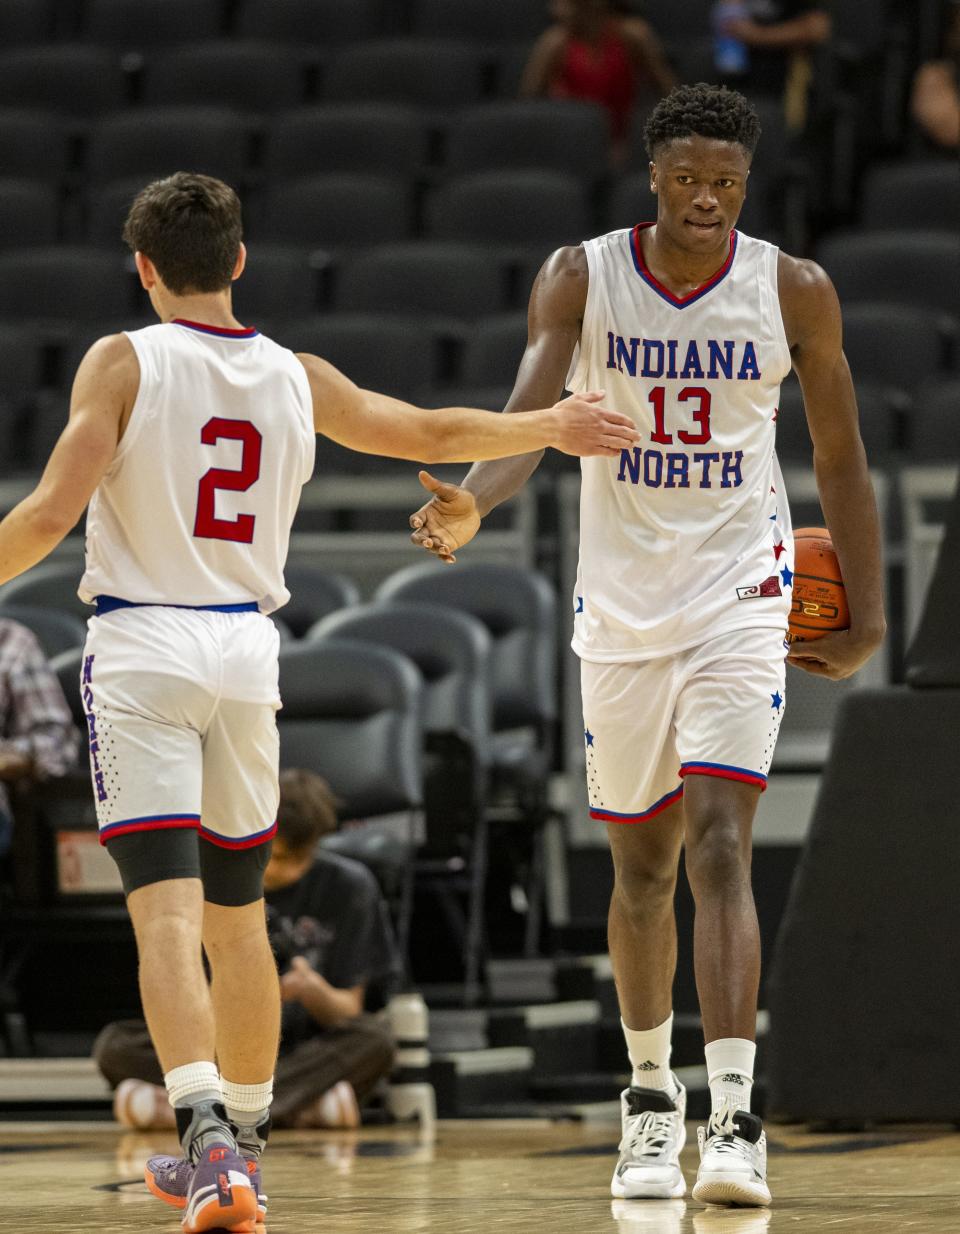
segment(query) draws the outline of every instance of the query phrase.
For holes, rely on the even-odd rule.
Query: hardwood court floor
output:
[[[796,1234],[943,1234],[960,1230],[960,1135],[943,1128],[903,1127],[869,1135],[814,1135],[778,1127],[771,1128],[770,1180],[774,1196],[773,1210],[704,1209],[690,1201],[610,1202],[608,1188],[617,1133],[615,1127],[518,1122],[441,1123],[434,1145],[423,1143],[414,1131],[368,1129],[358,1134],[278,1133],[271,1144],[265,1182],[270,1198],[269,1234],[415,1234],[485,1234],[502,1231],[529,1234]],[[140,1180],[146,1155],[176,1148],[173,1138],[124,1135],[101,1124],[6,1124],[0,1124],[0,1175],[3,1198],[2,1230],[18,1234],[159,1234],[179,1231],[178,1214],[149,1196]],[[695,1175],[696,1149],[688,1143],[683,1160],[689,1183]]]

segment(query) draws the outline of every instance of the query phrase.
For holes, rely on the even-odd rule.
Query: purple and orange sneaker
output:
[[[149,1159],[145,1171],[146,1185],[152,1194],[166,1203],[181,1209],[185,1209],[195,1166],[184,1157],[156,1156]],[[261,1226],[266,1220],[267,1197],[262,1190],[262,1178],[259,1162],[252,1158],[243,1157],[251,1187],[257,1199],[256,1223]]]
[[[227,1146],[215,1146],[204,1151],[195,1166],[186,1158],[154,1157],[148,1161],[145,1171],[145,1181],[152,1194],[167,1203],[184,1210],[182,1224],[185,1234],[203,1234],[211,1230],[226,1230],[233,1234],[253,1234],[259,1215],[259,1205],[252,1172],[247,1161]]]

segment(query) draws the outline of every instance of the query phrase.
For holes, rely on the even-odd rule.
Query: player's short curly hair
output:
[[[758,115],[743,94],[725,87],[702,83],[678,86],[657,104],[645,127],[645,141],[650,158],[654,160],[656,148],[675,139],[698,136],[739,143],[752,156],[758,143],[761,129]]]

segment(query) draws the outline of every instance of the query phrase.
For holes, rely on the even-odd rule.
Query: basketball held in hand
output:
[[[833,547],[829,531],[824,528],[800,528],[795,533],[795,559],[788,638],[789,642],[805,642],[819,639],[829,632],[848,629],[850,624],[847,601],[838,559]]]

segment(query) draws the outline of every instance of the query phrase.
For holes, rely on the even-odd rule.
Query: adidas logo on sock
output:
[[[659,1065],[652,1061],[648,1060],[640,1064],[634,1064],[635,1069],[639,1071],[651,1071],[659,1069]]]
[[[721,1082],[727,1084],[735,1084],[739,1086],[744,1086],[744,1077],[738,1073],[726,1073],[720,1077]]]

